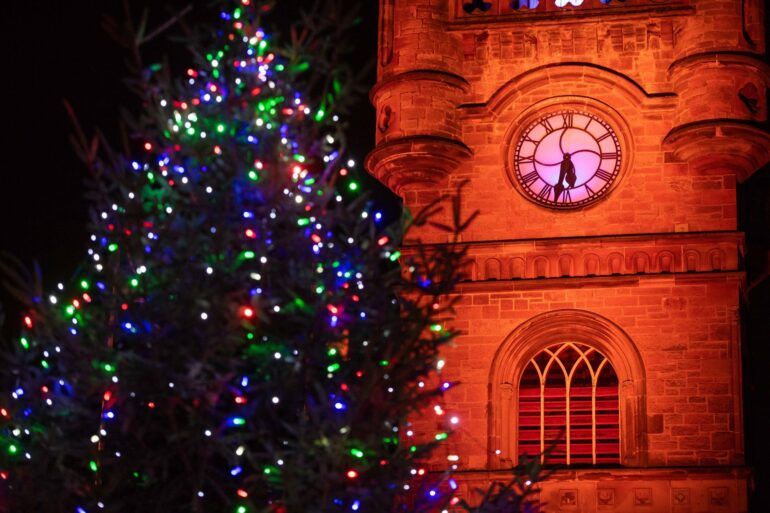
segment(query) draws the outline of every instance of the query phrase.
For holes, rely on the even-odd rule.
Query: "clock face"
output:
[[[517,144],[514,161],[516,179],[522,188],[532,200],[542,205],[558,208],[569,208],[583,206],[595,201],[608,191],[619,175],[621,163],[621,149],[617,136],[610,125],[597,116],[577,111],[565,110],[542,116],[525,130]]]

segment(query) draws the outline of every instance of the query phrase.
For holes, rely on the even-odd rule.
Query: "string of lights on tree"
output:
[[[308,62],[285,59],[261,26],[262,9],[249,0],[229,1],[214,31],[216,45],[174,86],[148,83],[146,123],[134,157],[106,164],[94,193],[90,262],[70,285],[59,284],[56,293],[35,296],[14,361],[3,379],[13,385],[1,408],[3,454],[0,475],[7,497],[51,502],[41,491],[43,483],[63,489],[55,506],[37,511],[173,511],[292,512],[312,500],[316,511],[381,511],[396,498],[411,511],[439,511],[458,501],[452,494],[457,485],[449,475],[431,473],[420,463],[439,444],[444,444],[460,419],[443,405],[441,397],[453,385],[440,379],[439,348],[453,337],[439,321],[452,305],[444,300],[461,254],[447,250],[426,262],[404,260],[397,248],[403,237],[360,192],[353,161],[344,156],[340,119],[334,112],[341,85],[314,96],[293,88],[312,68]],[[416,434],[407,419],[421,411],[433,416],[434,432]],[[455,469],[459,458],[450,452],[447,458]]]

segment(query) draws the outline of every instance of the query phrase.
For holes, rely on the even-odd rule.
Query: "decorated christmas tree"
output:
[[[329,34],[340,29],[332,15],[280,45],[262,29],[264,6],[242,0],[221,2],[218,21],[188,37],[198,59],[180,79],[163,66],[146,66],[135,84],[146,108],[130,123],[128,151],[118,153],[82,140],[81,149],[92,171],[92,236],[87,261],[73,282],[45,295],[37,282],[18,278],[14,287],[30,300],[23,331],[3,366],[3,395],[0,399],[0,512],[229,512],[426,511],[451,506],[454,481],[442,472],[425,472],[420,461],[453,430],[450,416],[441,407],[441,394],[453,385],[440,380],[439,348],[453,337],[440,321],[452,306],[451,293],[463,254],[457,239],[466,222],[454,197],[448,245],[406,258],[398,252],[407,227],[427,222],[438,204],[402,223],[386,225],[375,205],[360,192],[339,119],[351,95],[350,72],[338,70]],[[433,433],[412,433],[409,417],[425,410],[435,416]]]

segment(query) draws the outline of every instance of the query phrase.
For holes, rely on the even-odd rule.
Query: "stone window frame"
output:
[[[509,468],[517,463],[517,450],[518,388],[521,377],[530,359],[547,347],[569,341],[589,345],[607,357],[615,370],[619,383],[620,433],[620,465],[628,467],[644,467],[647,463],[647,452],[646,379],[642,357],[633,341],[618,325],[598,314],[582,310],[558,310],[537,315],[518,326],[504,341],[498,349],[492,361],[488,386],[488,468],[493,469]]]

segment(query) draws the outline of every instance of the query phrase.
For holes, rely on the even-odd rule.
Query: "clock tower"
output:
[[[741,370],[744,235],[738,229],[736,186],[770,161],[766,100],[770,71],[765,61],[764,0],[380,0],[378,83],[370,94],[377,110],[377,144],[367,161],[369,171],[403,198],[406,207],[415,210],[465,181],[464,206],[481,214],[463,238],[470,248],[453,325],[462,334],[446,352],[445,376],[463,383],[448,395],[447,411],[463,419],[446,456],[458,466],[462,494],[472,499],[473,490],[505,475],[522,455],[538,456],[545,447],[555,447],[545,462],[560,467],[539,489],[549,512],[745,513],[750,472],[745,468]],[[420,232],[421,240],[440,245],[446,236],[428,227]]]

